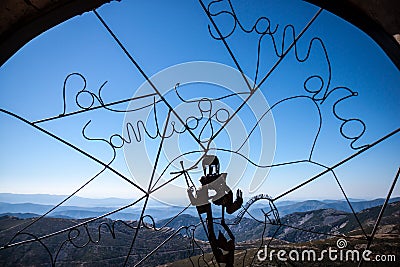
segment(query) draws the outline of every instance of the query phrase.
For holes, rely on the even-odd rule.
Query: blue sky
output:
[[[120,49],[93,13],[89,12],[58,25],[29,42],[0,68],[0,108],[8,110],[31,121],[58,115],[63,112],[63,82],[69,73],[79,72],[87,79],[87,89],[95,93],[106,80],[102,93],[105,103],[133,97],[145,80]],[[354,145],[359,146],[371,143],[398,128],[400,124],[399,86],[400,82],[399,71],[369,37],[351,25],[324,10],[298,42],[298,56],[304,59],[312,37],[320,37],[328,52],[332,72],[329,90],[344,86],[358,93],[357,97],[346,99],[337,105],[337,114],[346,119],[358,118],[366,124],[366,132]],[[124,1],[105,5],[97,10],[149,77],[173,65],[194,61],[210,61],[237,68],[222,42],[211,38],[208,31],[209,20],[198,1]],[[100,165],[31,127],[5,114],[0,114],[0,188],[1,192],[70,194],[102,169]],[[398,134],[337,169],[336,174],[350,198],[369,198],[384,197],[399,166],[400,139]],[[305,99],[294,99],[276,107],[272,111],[276,135],[274,164],[307,159],[318,127],[318,113],[312,101]],[[125,116],[104,110],[98,110],[37,124],[106,162],[112,159],[112,150],[103,142],[91,142],[84,139],[81,132],[85,124],[91,120],[86,132],[88,136],[107,139],[115,133],[123,133]],[[307,62],[299,63],[292,50],[260,88],[259,92],[271,106],[285,97],[300,95],[311,96],[303,87],[304,81],[316,73],[324,79],[326,88],[329,73],[322,47],[315,42]],[[254,1],[244,4],[239,1],[232,1],[238,19],[249,29],[261,15],[269,18],[271,28],[277,27],[276,43],[281,46],[284,26],[293,24],[297,35],[319,9],[301,1]],[[320,106],[323,122],[312,156],[314,161],[329,167],[356,152],[350,148],[350,141],[342,137],[339,131],[342,121],[334,116],[332,108],[336,100],[346,96],[347,90],[336,90]],[[235,180],[240,180],[236,186],[243,189],[246,195],[265,193],[276,196],[325,169],[314,164],[303,163],[272,168],[262,186],[250,194],[247,189],[256,167],[248,166],[240,176],[236,169],[220,168]],[[140,195],[139,191],[109,171],[105,171],[77,195],[89,197],[115,197],[134,198]],[[227,41],[245,74],[253,80],[257,57],[257,33],[246,34],[238,29]],[[342,195],[332,175],[328,174],[284,198],[290,199],[329,198],[342,199]],[[180,87],[182,95],[187,98],[212,97],[216,94],[224,95],[224,91],[205,85],[192,84]],[[278,60],[269,37],[262,41],[259,80]],[[128,169],[122,149],[118,149],[115,161],[110,165],[128,177],[132,175],[148,177],[152,170]],[[67,112],[78,111],[74,98],[83,81],[75,76],[68,81],[66,90]],[[264,148],[259,144],[270,142],[255,134],[250,141],[250,157],[257,158]],[[253,128],[254,122],[250,113],[250,107],[246,106],[238,115],[247,130]],[[223,33],[229,32],[233,24],[232,17],[222,15],[215,18]],[[188,136],[184,135],[178,143],[182,152],[199,148]],[[156,195],[163,200],[176,199],[186,201],[186,195],[177,196],[166,190],[162,190]],[[150,158],[154,158],[160,140],[146,140]],[[360,131],[360,123],[348,124],[343,128],[347,134],[353,135]],[[216,147],[223,146],[235,129],[229,128],[216,142]],[[240,103],[240,99],[229,99],[223,102],[234,110]],[[214,7],[216,12],[227,8],[227,0]],[[232,156],[221,152],[222,163],[228,163]],[[320,83],[315,79],[309,83],[309,89],[317,89]],[[167,162],[165,154],[161,159],[158,172]],[[160,105],[161,118],[166,118],[166,109]],[[285,47],[294,39],[286,35]],[[176,185],[185,185],[184,179],[177,179]],[[197,183],[200,174],[195,172],[193,179]],[[123,110],[128,104],[120,104],[116,108]],[[82,96],[83,104],[91,99]],[[399,196],[399,185],[394,193]]]

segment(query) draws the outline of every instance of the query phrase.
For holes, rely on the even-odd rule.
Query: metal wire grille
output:
[[[232,114],[223,108],[218,110],[228,114],[228,119],[219,121],[220,128],[213,128],[212,120],[215,114],[198,119],[196,126],[200,120],[205,120],[211,127],[211,134],[206,138],[202,135],[204,128],[190,126],[187,120],[178,113],[147,75],[139,63],[98,12],[94,10],[94,14],[124,55],[130,60],[133,68],[139,72],[155,92],[106,104],[101,95],[102,90],[106,85],[105,81],[96,94],[86,88],[86,78],[80,73],[69,74],[64,80],[63,97],[63,112],[57,116],[30,121],[8,110],[0,109],[0,112],[7,114],[86,156],[100,165],[102,169],[74,192],[41,216],[33,220],[18,230],[8,243],[1,246],[0,250],[5,250],[30,243],[39,243],[47,251],[52,267],[58,264],[58,257],[68,244],[78,249],[100,242],[104,235],[110,235],[114,239],[119,237],[115,235],[115,226],[122,225],[132,231],[128,249],[122,264],[137,266],[143,264],[155,253],[170,253],[175,251],[166,251],[162,248],[169,242],[183,233],[190,238],[189,248],[181,248],[190,252],[188,256],[201,252],[197,264],[207,264],[204,254],[210,250],[208,245],[200,242],[195,237],[195,231],[203,227],[207,234],[206,224],[218,224],[219,218],[207,222],[199,215],[200,222],[195,225],[183,225],[175,231],[170,232],[163,242],[138,256],[133,254],[139,250],[138,237],[142,229],[151,229],[156,232],[165,231],[166,227],[188,209],[190,205],[185,207],[162,227],[158,228],[152,216],[145,213],[151,195],[176,179],[186,179],[188,187],[194,184],[188,175],[193,166],[168,178],[166,182],[158,184],[162,176],[168,176],[166,167],[160,177],[156,177],[160,154],[165,140],[174,135],[189,134],[201,149],[202,156],[195,164],[196,166],[207,153],[222,151],[234,154],[244,158],[251,164],[259,168],[267,168],[304,163],[322,167],[323,171],[277,196],[257,195],[244,205],[231,225],[240,224],[243,217],[248,211],[251,205],[260,200],[268,200],[267,213],[263,210],[265,221],[253,218],[265,227],[260,237],[261,241],[259,248],[263,248],[266,235],[265,228],[268,224],[276,227],[275,231],[267,245],[269,246],[277,233],[283,227],[293,228],[300,231],[322,234],[327,236],[342,237],[343,235],[317,232],[309,229],[302,229],[283,223],[280,219],[279,210],[275,205],[276,201],[330,172],[333,175],[363,234],[360,239],[366,241],[368,249],[372,243],[384,211],[399,176],[398,172],[387,195],[386,201],[375,223],[372,233],[367,233],[360,221],[336,173],[335,169],[399,133],[399,128],[368,144],[357,146],[357,142],[365,133],[366,125],[361,119],[342,117],[337,110],[337,105],[346,99],[357,97],[357,93],[348,87],[331,87],[332,69],[328,52],[323,40],[317,37],[310,39],[306,55],[300,56],[298,42],[315,22],[324,9],[318,10],[301,32],[297,33],[293,25],[286,25],[283,30],[282,47],[278,47],[276,34],[278,27],[272,27],[268,17],[259,17],[252,27],[247,28],[241,23],[230,0],[226,0],[227,8],[214,13],[212,9],[219,1],[213,1],[207,5],[203,1],[199,0],[200,5],[209,20],[208,30],[211,37],[225,47],[236,67],[241,73],[248,87],[246,91],[217,98],[204,98],[196,100],[186,100],[179,94],[179,83],[173,90],[182,103],[187,102],[195,103],[199,106],[205,101],[211,105],[224,98],[235,97],[241,94],[245,96],[244,100]],[[265,165],[253,161],[238,150],[231,150],[223,148],[213,148],[209,145],[225,128],[237,114],[248,102],[275,71],[290,52],[294,52],[297,62],[307,62],[315,47],[322,49],[328,69],[328,77],[325,78],[317,74],[309,76],[304,82],[304,93],[284,98],[274,104],[266,110],[263,116],[271,112],[279,105],[295,99],[308,99],[318,112],[318,129],[313,139],[313,143],[307,158],[302,160]],[[115,155],[109,162],[104,162],[77,146],[41,127],[41,123],[53,120],[61,120],[67,117],[99,109],[104,109],[110,112],[133,113],[143,109],[152,109],[157,120],[159,106],[166,107],[168,111],[164,125],[156,125],[155,131],[146,128],[145,123],[139,119],[135,124],[126,124],[128,136],[114,135],[108,140],[104,139]],[[142,196],[132,203],[92,219],[84,220],[69,227],[48,234],[38,235],[29,232],[29,228],[40,221],[74,196],[106,170],[110,171],[141,192]],[[337,120],[341,122],[340,133],[342,137],[349,140],[353,154],[331,166],[326,166],[313,159],[313,152],[320,134],[323,121],[321,106],[336,91],[345,91],[347,96],[337,99],[332,106],[332,113]],[[132,142],[141,142],[146,137],[158,142],[158,148],[148,186],[144,188],[131,180],[112,166],[119,148]],[[254,82],[249,81],[228,42],[229,38],[238,31],[244,34],[256,34],[258,39],[257,59]],[[263,77],[260,73],[261,43],[267,40],[271,42],[278,59]],[[66,107],[66,84],[71,77],[82,79],[84,87],[75,94],[76,104],[80,110],[68,113]],[[134,206],[144,202],[138,221],[131,223],[118,220],[111,222],[105,220],[108,216]],[[135,101],[140,99],[151,99],[152,103],[129,110],[120,110],[113,107],[118,104]],[[221,14],[228,16],[235,22],[229,34],[223,34],[216,20]],[[347,136],[342,129],[347,125],[355,122],[361,126],[361,131],[355,136]],[[45,244],[44,240],[67,233],[67,238],[60,241],[55,251]],[[317,90],[312,90],[309,86],[310,81],[320,81],[321,87]],[[85,105],[78,100],[81,95],[89,95],[90,105]],[[89,120],[82,130],[83,139],[92,140],[85,132],[90,124]],[[95,238],[89,229],[93,223],[98,223],[94,226],[97,230]],[[175,121],[183,125],[184,129],[180,131],[174,128]],[[76,241],[85,234],[87,241],[82,244]],[[113,143],[112,138],[122,139],[122,145]],[[262,30],[259,28],[262,22],[269,26]],[[249,135],[243,137],[244,143],[248,140],[253,131]],[[221,264],[213,258],[212,262],[216,265]],[[284,43],[291,38],[291,44]],[[254,265],[255,254],[251,261]],[[21,236],[30,238],[21,240]],[[152,223],[144,223],[148,219]],[[193,266],[197,263],[191,260]]]

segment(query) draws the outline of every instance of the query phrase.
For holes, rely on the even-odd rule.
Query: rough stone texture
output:
[[[68,19],[84,13],[114,0],[0,0],[0,66],[25,44],[32,39],[43,32]]]
[[[46,13],[64,4],[69,1],[61,0],[0,0],[0,36],[5,38],[5,35],[12,34],[8,32],[14,31],[26,24],[27,24]]]
[[[385,30],[385,31],[393,36],[400,33],[400,0],[349,0],[357,6],[367,14],[374,20],[380,24]]]
[[[400,44],[400,34],[395,34],[394,37],[399,44]]]
[[[0,0],[0,37],[5,32],[16,27],[16,25],[21,25],[27,23],[36,17],[44,13],[73,1],[67,0]],[[400,34],[400,0],[348,0],[360,8],[374,20],[380,24],[390,35]],[[104,0],[85,0],[80,2],[92,2],[95,6],[99,6],[104,3],[110,1]],[[79,6],[79,1],[76,1]]]
[[[91,10],[114,0],[0,0],[0,66],[20,48],[31,39],[52,27],[70,18]],[[355,5],[376,22],[383,27],[386,32],[393,36],[396,41],[400,44],[400,0],[345,0]],[[337,0],[312,0],[316,5],[327,3],[328,2],[333,3]]]

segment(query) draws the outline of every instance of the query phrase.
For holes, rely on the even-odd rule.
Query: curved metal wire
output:
[[[248,91],[226,95],[218,98],[184,99],[178,89],[179,83],[175,86],[174,91],[178,99],[185,104],[197,104],[197,109],[186,119],[180,116],[158,90],[149,77],[96,10],[93,12],[123,52],[154,90],[154,93],[108,103],[103,101],[102,90],[108,85],[106,80],[95,93],[87,89],[87,81],[83,74],[71,73],[65,78],[62,90],[63,108],[59,115],[31,122],[7,110],[0,109],[1,113],[7,114],[75,150],[101,165],[102,169],[69,196],[39,217],[32,220],[17,231],[8,242],[0,247],[0,251],[32,243],[39,243],[45,250],[49,257],[51,265],[55,266],[60,255],[68,245],[80,250],[90,245],[101,243],[106,231],[114,239],[118,238],[116,231],[117,224],[133,231],[129,249],[124,259],[124,266],[132,264],[131,257],[136,248],[138,232],[148,230],[155,234],[170,230],[170,235],[149,251],[145,251],[142,258],[133,264],[137,266],[145,263],[151,257],[157,253],[169,242],[183,233],[188,243],[189,259],[192,266],[201,265],[220,265],[214,254],[209,261],[205,255],[211,251],[211,247],[194,236],[202,231],[209,237],[201,215],[197,224],[183,225],[174,231],[167,227],[191,206],[185,207],[162,226],[156,228],[156,220],[149,214],[145,214],[150,195],[176,179],[181,179],[186,172],[178,172],[173,178],[166,177],[171,164],[186,155],[197,152],[202,155],[196,164],[210,151],[222,151],[238,155],[257,168],[270,168],[305,163],[321,167],[323,171],[300,184],[275,197],[263,194],[253,197],[238,213],[235,219],[226,225],[238,225],[246,214],[263,226],[259,245],[255,247],[260,249],[264,246],[268,225],[276,227],[267,244],[268,248],[282,228],[291,228],[299,231],[334,237],[342,237],[343,235],[319,232],[312,229],[304,229],[283,223],[275,202],[279,199],[328,173],[332,174],[363,234],[362,239],[367,240],[370,246],[375,233],[368,235],[362,225],[334,169],[399,133],[399,128],[370,144],[358,145],[366,130],[366,125],[360,118],[348,118],[340,114],[339,104],[345,104],[358,93],[349,88],[342,86],[331,88],[332,69],[327,48],[321,38],[315,36],[309,41],[305,55],[301,57],[298,42],[317,19],[323,10],[319,10],[298,35],[294,26],[290,24],[284,26],[282,30],[279,24],[274,25],[268,17],[259,17],[249,29],[240,21],[231,0],[215,0],[206,5],[200,0],[201,7],[209,19],[208,31],[211,37],[224,45],[248,87]],[[268,113],[283,103],[289,103],[295,99],[303,99],[311,102],[318,114],[317,131],[312,137],[313,143],[306,158],[295,161],[270,164],[254,162],[251,158],[244,155],[239,152]],[[304,81],[302,94],[287,96],[279,100],[266,110],[258,120],[237,150],[231,150],[223,148],[210,148],[211,143],[247,103],[255,93],[281,63],[290,51],[294,50],[295,59],[300,63],[306,62],[317,48],[322,50],[328,73],[326,78],[319,74],[310,75]],[[109,170],[141,192],[142,196],[132,203],[97,217],[85,220],[70,227],[41,236],[28,232],[31,227],[41,221],[56,209],[65,203],[93,181],[105,170]],[[152,109],[154,127],[149,128],[143,120],[139,119],[135,122],[128,122],[124,127],[127,135],[115,134],[108,137],[88,137],[87,128],[92,127],[90,119],[82,129],[82,137],[89,142],[104,142],[112,152],[111,160],[105,163],[82,149],[39,126],[43,122],[62,119],[66,117],[88,112],[97,109],[103,109],[110,112],[131,113],[146,109]],[[148,188],[144,189],[111,167],[116,157],[118,149],[133,142],[141,142],[146,138],[160,142]],[[348,95],[332,100],[331,112],[340,123],[339,132],[342,137],[350,141],[350,148],[357,151],[331,167],[326,166],[311,159],[322,128],[323,118],[320,107],[327,104],[326,100],[334,98],[334,92],[343,90]],[[254,74],[254,83],[250,84],[239,62],[228,43],[229,38],[236,32],[258,35],[256,70]],[[190,134],[194,141],[198,143],[202,150],[186,152],[167,163],[157,178],[155,174],[164,140],[185,133]],[[271,69],[260,79],[260,69],[263,43],[269,40],[278,59]],[[130,207],[135,206],[144,201],[138,221],[130,223],[119,220],[110,222],[103,219]],[[68,84],[71,78],[79,78],[83,84],[74,97],[77,110],[68,112],[67,99]],[[213,103],[242,95],[246,96],[243,102],[232,114],[225,108],[213,109]],[[265,200],[269,203],[262,210],[265,220],[257,220],[248,209],[258,200]],[[153,102],[131,109],[116,109],[114,105],[150,98]],[[215,20],[220,16],[228,16],[232,18],[233,24],[226,34],[222,34],[221,27]],[[53,250],[43,241],[63,234],[68,236]],[[361,131],[354,136],[347,135],[343,128],[355,122],[361,127]],[[168,115],[162,128],[159,124],[161,120],[158,110],[160,105],[168,106]],[[250,245],[244,248],[243,266],[247,257],[251,257],[251,266],[256,262],[256,256],[249,253]],[[224,1],[227,5],[226,9],[211,12],[217,4]],[[223,226],[226,222],[218,218],[214,218],[212,223]],[[89,104],[81,103],[81,96],[89,96]],[[312,89],[310,84],[316,81],[321,85],[316,89]],[[227,114],[227,119],[218,118],[218,111]],[[96,223],[94,235],[88,227]],[[280,47],[278,47],[278,33],[282,34]],[[166,182],[157,185],[162,178],[166,178]],[[376,220],[378,226],[383,211]],[[203,108],[203,103],[207,103],[208,109]],[[181,124],[183,130],[179,130],[177,124]],[[145,223],[145,219],[151,220],[151,224]],[[17,240],[25,236],[31,239]],[[178,121],[173,120],[170,115],[174,116]],[[397,181],[398,173],[392,187]],[[290,36],[290,44],[286,43]]]

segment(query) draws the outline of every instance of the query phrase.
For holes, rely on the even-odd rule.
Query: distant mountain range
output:
[[[326,209],[332,209],[340,211],[351,212],[352,211],[347,201],[343,200],[321,200],[323,201],[315,200],[307,200],[287,205],[283,205],[279,203],[276,204],[280,214],[282,216],[296,212],[303,212],[315,210]],[[381,205],[385,202],[383,198],[378,199],[370,200],[350,200],[351,205],[354,211],[358,212],[365,209]],[[394,202],[400,201],[400,197],[396,197],[390,199],[389,203]]]
[[[22,194],[0,193],[0,214],[13,214],[18,217],[18,213],[25,218],[28,216],[36,217],[47,212],[67,196],[57,195],[35,194]],[[49,216],[59,218],[72,218],[77,219],[97,217],[123,206],[132,203],[134,200],[116,198],[94,199],[78,197],[72,197],[68,202],[54,210]],[[297,212],[304,212],[323,209],[333,209],[338,211],[351,212],[351,208],[345,200],[308,200],[304,201],[284,201],[275,203],[281,217]],[[155,221],[159,221],[180,213],[184,207],[174,206],[158,203],[153,201],[146,209],[146,214],[152,216]],[[108,216],[108,218],[116,220],[137,220],[141,213],[141,205],[138,205]],[[351,204],[355,212],[365,209],[381,205],[384,203],[384,199],[376,199],[372,200],[351,200]],[[248,211],[258,218],[263,218],[262,210],[269,204],[261,201],[253,204]],[[195,207],[189,207],[184,213],[197,217],[197,212]],[[220,207],[214,206],[214,213],[218,215],[220,212]],[[390,199],[390,202],[400,201],[400,197]],[[229,215],[225,218],[233,219],[235,215]],[[246,213],[245,217],[249,217]]]
[[[283,261],[275,254],[262,261],[258,260],[257,254],[263,246],[259,244],[263,235],[262,245],[270,244],[268,251],[276,251],[281,250],[286,251],[306,251],[312,249],[317,255],[321,255],[330,249],[339,251],[337,242],[341,238],[345,240],[345,251],[357,251],[361,252],[368,242],[353,214],[329,209],[295,213],[283,217],[281,221],[282,225],[272,240],[271,238],[278,226],[269,226],[265,228],[251,219],[246,218],[238,225],[230,226],[238,240],[235,252],[234,266],[358,266],[358,260],[352,261],[333,261],[325,257],[317,262],[305,261],[300,260],[296,261]],[[387,206],[372,243],[370,249],[374,255],[392,255],[392,260],[380,263],[374,262],[364,262],[363,266],[374,266],[399,267],[398,260],[400,253],[400,202],[393,202]],[[163,267],[179,267],[212,265],[214,254],[206,253],[163,265]],[[357,215],[364,230],[369,236],[382,206],[378,206],[360,211]],[[195,223],[192,218],[185,216],[188,222]]]
[[[61,195],[39,194],[22,194],[4,193],[0,193],[0,202],[4,202],[12,204],[17,204],[28,203],[46,205],[55,205],[59,203],[68,197],[67,195]],[[127,205],[135,201],[134,199],[112,198],[103,198],[99,199],[91,198],[87,198],[76,196],[74,196],[65,203],[69,206],[90,207],[118,207],[122,206]]]
[[[57,253],[56,266],[122,266],[128,251],[137,225],[135,221],[126,222],[116,221],[109,219],[102,219],[87,223],[73,229],[74,225],[81,224],[84,220],[57,218],[43,218],[28,228],[11,243],[48,235],[50,233],[60,231],[58,235],[50,235],[42,240],[49,250],[45,250],[37,241],[27,245],[13,247],[0,250],[0,266],[28,266],[51,265],[51,261]],[[242,262],[243,257],[251,259],[251,255],[259,245],[262,237],[264,242],[276,232],[275,238],[280,246],[296,246],[308,241],[307,246],[324,246],[328,243],[336,242],[337,238],[332,241],[322,239],[328,238],[330,234],[337,235],[346,235],[346,239],[356,236],[360,245],[365,244],[366,240],[360,240],[361,229],[352,213],[330,209],[323,209],[311,211],[292,213],[281,218],[281,227],[274,225],[265,225],[251,218],[244,218],[238,225],[229,225],[236,238],[238,248],[249,252],[236,254],[241,257],[234,262]],[[172,220],[168,218],[157,222],[158,226],[166,226],[161,229],[155,230],[148,225],[140,230],[127,265],[134,265],[155,249],[155,254],[147,258],[143,266],[154,266],[184,260],[180,264],[176,263],[167,266],[191,266],[190,261],[185,259],[192,257],[200,260],[199,255],[203,252],[211,257],[209,243],[201,241],[207,239],[200,224],[195,231],[195,242],[190,238],[192,226],[200,223],[199,217],[186,214],[181,214]],[[379,252],[398,254],[398,244],[400,232],[400,202],[393,202],[387,206],[376,235],[386,238],[384,243],[380,242]],[[32,219],[22,219],[8,215],[0,217],[0,246],[6,245],[20,229],[29,223]],[[365,232],[370,233],[382,206],[377,206],[356,213]],[[186,230],[177,231],[185,226],[190,228]],[[232,219],[228,219],[227,223],[232,223]],[[83,244],[91,240],[87,246]],[[349,239],[351,243],[357,242]],[[374,252],[378,250],[375,245]],[[49,252],[54,253],[50,257]],[[321,240],[320,244],[315,242]]]
[[[10,216],[0,216],[0,248],[10,242],[13,243],[38,237],[61,230],[58,234],[44,239],[43,243],[33,242],[0,250],[0,266],[58,266],[66,267],[73,266],[124,266],[124,262],[130,248],[137,225],[136,222],[124,222],[102,219],[71,230],[62,231],[83,222],[83,220],[54,218],[44,218],[31,226],[20,235],[14,236],[24,226],[32,220],[28,219],[20,219]],[[201,250],[190,246],[191,239],[175,233],[170,229],[158,230],[143,228],[138,233],[127,264],[131,267],[165,240],[170,241],[145,261],[146,265],[139,266],[154,266],[200,254]]]
[[[110,212],[116,208],[106,207],[90,207],[68,206],[59,206],[47,216],[49,217],[79,219],[97,217]],[[0,216],[6,214],[12,214],[17,217],[21,218],[34,217],[38,217],[54,207],[51,205],[46,205],[27,203],[13,204],[0,202]],[[156,207],[147,207],[145,214],[150,215],[156,220],[160,220],[171,216],[171,214],[177,214],[184,208],[171,206],[168,209]],[[108,218],[116,220],[137,220],[141,213],[141,206],[139,205],[135,208],[128,208],[120,212],[108,216]],[[194,207],[185,211],[188,213],[194,215],[196,214],[196,210]]]
[[[345,212],[332,209],[324,209],[302,212],[297,212],[286,215],[280,218],[281,227],[270,224],[264,225],[263,221],[257,221],[251,218],[243,218],[238,224],[234,224],[234,219],[228,219],[227,221],[238,242],[261,239],[263,237],[270,237],[277,231],[275,236],[277,239],[294,243],[327,238],[331,235],[353,234],[351,235],[362,234],[360,224],[366,233],[370,233],[382,206],[371,207],[355,213],[361,224],[358,223],[353,213]],[[400,234],[400,201],[396,201],[388,205],[386,209],[380,225],[385,227],[378,231],[381,233]],[[170,222],[170,219],[161,220],[157,224],[158,227],[166,226],[176,230],[183,225],[198,225],[200,221],[199,217],[184,214],[179,216]],[[195,237],[202,240],[207,240],[207,237],[202,227],[198,227],[195,233]],[[215,232],[223,229],[217,225]]]
[[[0,202],[3,202],[13,204],[17,204],[28,203],[46,205],[55,205],[59,203],[68,197],[67,195],[38,194],[24,194],[4,193],[0,193]],[[65,204],[69,206],[88,207],[119,207],[131,204],[136,199],[132,199],[116,198],[115,197],[109,198],[87,198],[78,196],[74,196],[65,203]],[[300,200],[296,201],[292,200],[287,200],[283,201],[279,201],[276,203],[280,206],[285,206],[298,203],[304,201]],[[149,206],[156,207],[162,207],[167,205],[161,202],[151,199],[149,201]],[[337,202],[339,200],[316,200],[325,203]],[[369,201],[363,199],[348,199],[352,202],[356,202]],[[245,199],[245,203],[246,201],[249,199]]]

